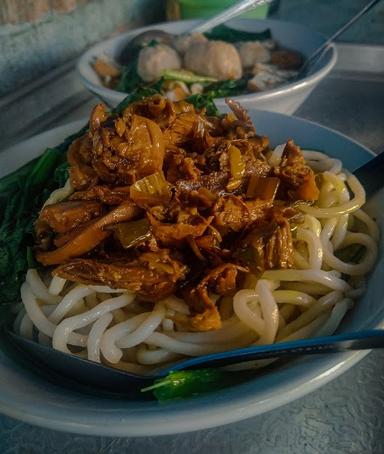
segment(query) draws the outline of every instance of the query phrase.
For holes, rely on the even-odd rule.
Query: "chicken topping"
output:
[[[314,201],[318,199],[319,191],[316,185],[314,173],[310,167],[305,164],[305,160],[298,146],[296,146],[292,140],[288,140],[283,152],[280,165],[274,169],[275,175],[280,178],[281,183],[280,192],[285,192],[291,200],[297,200]]]
[[[56,203],[51,205],[45,206],[40,214],[39,219],[40,223],[48,225],[55,233],[65,233],[81,224],[101,215],[102,209],[102,204],[96,201],[72,201],[64,202]]]
[[[184,101],[174,103],[157,95],[131,104],[120,114],[109,114],[102,105],[96,106],[91,115],[88,133],[73,142],[67,153],[70,178],[75,191],[66,200],[44,207],[36,223],[37,244],[35,254],[37,261],[46,266],[57,266],[53,273],[68,280],[88,284],[102,284],[135,292],[144,300],[155,301],[174,293],[185,297],[190,306],[192,316],[187,322],[191,330],[219,329],[221,322],[214,295],[232,295],[241,287],[243,275],[251,269],[255,273],[272,268],[290,268],[293,262],[291,224],[298,221],[296,212],[291,206],[295,200],[316,201],[318,192],[313,171],[307,166],[299,148],[291,141],[287,142],[280,163],[272,169],[266,158],[269,147],[269,139],[258,135],[247,112],[232,100],[227,103],[233,112],[217,117],[209,117]]]
[[[220,316],[217,308],[209,293],[210,292],[220,295],[231,295],[236,291],[238,274],[239,272],[247,272],[246,268],[235,265],[231,263],[226,263],[215,268],[209,271],[206,275],[198,284],[195,288],[185,293],[186,299],[190,302],[194,315],[190,323],[192,328],[201,331],[205,331],[220,328],[221,324]]]
[[[102,284],[107,285],[113,288],[122,288],[136,293],[149,301],[157,301],[175,292],[176,282],[184,277],[188,268],[179,261],[172,258],[167,250],[160,250],[155,253],[149,252],[141,254],[138,258],[130,261],[124,260],[120,260],[104,262],[100,260],[90,259],[78,259],[70,261],[58,267],[53,273],[57,276],[77,282],[81,282],[87,284]]]

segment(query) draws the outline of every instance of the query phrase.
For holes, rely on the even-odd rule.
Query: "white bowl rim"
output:
[[[28,423],[56,430],[96,436],[134,436],[139,437],[183,433],[195,431],[232,423],[256,416],[284,405],[306,395],[333,380],[365,357],[370,352],[366,350],[334,354],[329,357],[322,356],[315,359],[317,365],[302,372],[299,377],[282,384],[277,383],[272,384],[261,401],[259,395],[252,395],[252,390],[248,390],[243,394],[223,403],[207,406],[210,394],[201,397],[199,402],[204,404],[204,408],[171,409],[168,416],[164,405],[164,413],[153,413],[149,416],[136,413],[134,415],[108,414],[108,421],[97,416],[82,419],[76,414],[67,411],[59,406],[63,413],[57,413],[58,407],[54,407],[51,403],[34,407],[28,406],[23,400],[17,401],[14,396],[2,395],[0,390],[0,412]],[[52,129],[11,147],[0,155],[0,162],[9,153],[23,149],[23,143],[40,136],[48,134],[73,131],[80,129],[89,119],[85,119],[66,124]],[[372,151],[363,145],[341,133],[312,121],[279,113],[252,110],[258,113],[296,119],[304,124],[311,124],[336,134],[360,147],[366,154],[375,155]],[[280,375],[280,371],[276,370],[273,374],[272,380]],[[250,386],[251,382],[237,387]],[[277,390],[279,395],[275,396]]]
[[[112,99],[116,102],[121,102],[129,93],[122,92],[105,87],[100,83],[97,84],[88,79],[84,74],[83,67],[89,67],[94,73],[94,69],[89,64],[90,59],[96,55],[107,45],[123,37],[128,38],[144,31],[158,27],[166,27],[181,23],[191,27],[201,21],[195,20],[181,20],[183,21],[164,22],[153,24],[123,33],[98,43],[89,48],[78,60],[76,67],[81,82],[92,92],[97,94],[103,99]],[[333,68],[337,61],[338,55],[336,46],[331,44],[328,51],[332,53],[328,63],[320,68],[312,74],[301,79],[295,82],[284,85],[272,90],[258,93],[251,93],[231,97],[239,102],[255,102],[259,101],[272,100],[284,94],[300,91],[304,88],[314,85],[326,76]],[[301,29],[314,35],[321,37],[326,40],[324,35],[305,26],[291,22],[269,19],[264,20],[258,19],[234,19],[238,23],[249,24],[253,22],[280,23]],[[215,102],[219,105],[225,104],[224,98],[215,98]]]

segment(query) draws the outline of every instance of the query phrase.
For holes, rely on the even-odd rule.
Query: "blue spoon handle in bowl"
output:
[[[183,360],[178,363],[165,367],[160,368],[152,374],[144,376],[117,369],[76,356],[59,351],[52,348],[21,337],[9,331],[7,333],[8,337],[19,350],[40,369],[41,364],[46,372],[51,371],[80,383],[84,383],[100,389],[106,389],[112,392],[124,392],[137,390],[144,386],[154,379],[163,377],[172,371],[197,368],[218,367],[251,360],[324,353],[333,353],[346,351],[379,348],[384,347],[384,330],[365,330],[359,332],[285,342],[274,344],[253,346],[241,349],[212,354]]]
[[[365,164],[354,170],[353,174],[358,178],[360,182],[364,187],[367,197],[369,197],[375,193],[375,192],[383,187],[384,183],[384,152],[382,152],[376,156]]]
[[[240,362],[278,357],[308,354],[333,353],[341,352],[351,350],[360,350],[378,348],[384,348],[384,330],[364,330],[358,332],[306,339],[284,342],[268,345],[256,345],[245,348],[202,356],[182,361],[162,371],[164,373],[173,370],[189,369],[199,367],[220,367]]]

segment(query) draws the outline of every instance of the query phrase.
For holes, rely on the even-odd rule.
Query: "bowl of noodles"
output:
[[[198,96],[202,94],[210,96],[221,109],[226,108],[224,98],[230,97],[240,102],[246,109],[254,106],[260,109],[292,114],[304,101],[320,81],[332,70],[337,60],[337,49],[332,45],[324,56],[308,72],[297,79],[298,72],[309,56],[327,40],[325,36],[302,25],[275,20],[235,19],[204,34],[177,35],[186,33],[199,23],[195,20],[171,22],[153,25],[118,35],[93,46],[80,57],[77,67],[81,82],[112,108],[136,90],[156,86],[165,96],[174,101]],[[127,44],[138,35],[143,38],[136,38],[135,47]]]
[[[142,375],[189,357],[245,347],[378,326],[382,322],[380,281],[383,265],[379,232],[383,222],[380,192],[366,204],[364,188],[350,172],[371,158],[369,150],[336,132],[307,121],[270,112],[247,112],[235,101],[227,101],[232,113],[220,114],[208,103],[204,108],[182,101],[174,103],[157,94],[126,103],[111,113],[101,104],[95,106],[85,127],[85,121],[58,128],[15,147],[1,157],[1,172],[9,175],[0,181],[5,208],[2,213],[2,228],[8,239],[1,247],[10,258],[9,266],[2,269],[2,302],[12,317],[12,329],[19,335],[62,352]],[[124,436],[165,434],[196,430],[232,422],[270,410],[299,397],[334,378],[362,358],[367,352],[342,353],[268,364],[256,362],[232,366],[232,370],[251,370],[253,375],[244,382],[220,389],[213,384],[206,391],[189,398],[171,399],[160,404],[154,399],[108,393],[89,385],[86,377],[65,377],[36,365],[12,349],[3,337],[0,355],[0,410],[8,415],[56,429],[89,434]]]

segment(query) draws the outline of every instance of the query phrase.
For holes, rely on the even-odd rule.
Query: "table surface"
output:
[[[314,392],[277,410],[231,425],[192,433],[169,436],[138,438],[115,438],[82,436],[48,430],[20,422],[0,415],[0,453],[118,453],[122,452],[151,454],[196,453],[202,454],[209,453],[275,454],[294,453],[316,454],[320,453],[377,454],[384,453],[384,351],[379,350],[371,353],[357,365],[338,378]],[[362,46],[340,46],[340,62],[336,69],[319,85],[294,115],[316,121],[345,133],[378,153],[384,150],[384,47],[364,48],[364,62],[361,62]],[[27,87],[22,91],[0,100],[0,112],[8,111],[0,120],[0,133],[3,145],[14,143],[42,130],[86,117],[97,100],[80,86],[73,70],[73,66],[70,62],[66,67],[59,68],[55,77],[51,77]],[[21,111],[24,119],[22,129],[18,128]],[[47,96],[47,90],[51,90],[52,96]],[[58,93],[68,93],[65,98]]]

